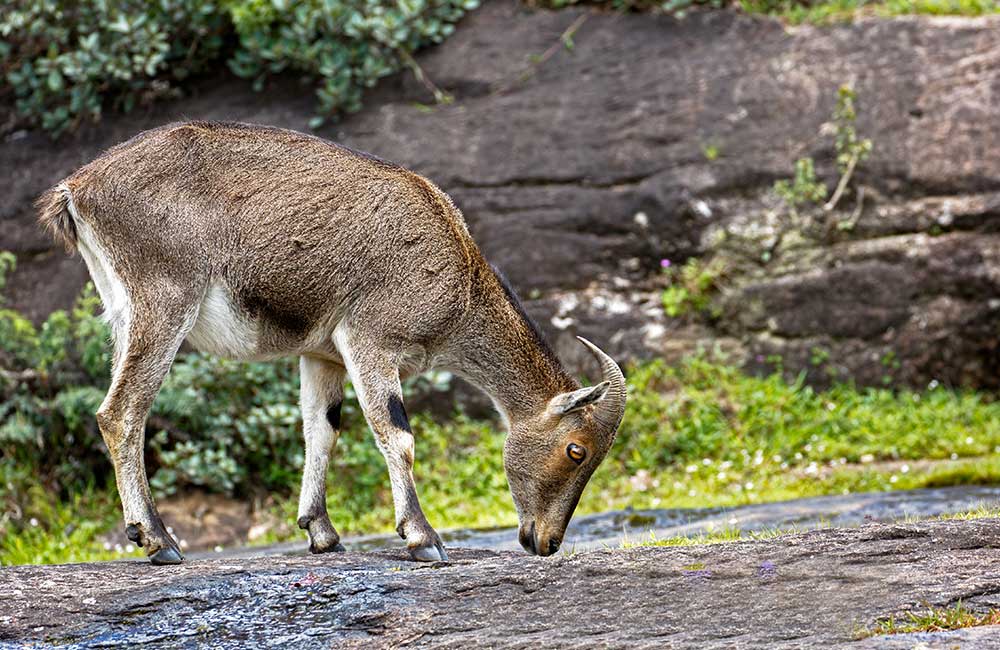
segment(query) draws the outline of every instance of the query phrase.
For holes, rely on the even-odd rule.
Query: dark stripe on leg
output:
[[[388,408],[391,424],[395,427],[403,430],[410,431],[407,414],[400,398],[395,395],[391,395],[388,400]]]
[[[339,430],[341,425],[341,417],[342,403],[340,401],[328,408],[326,415],[328,421],[334,430]]]

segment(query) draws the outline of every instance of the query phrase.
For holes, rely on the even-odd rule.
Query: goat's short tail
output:
[[[50,233],[55,240],[60,243],[71,253],[76,250],[78,238],[75,220],[75,209],[69,189],[66,184],[61,183],[40,196],[35,203],[39,221]]]

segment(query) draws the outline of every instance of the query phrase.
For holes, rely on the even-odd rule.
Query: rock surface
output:
[[[864,20],[844,27],[787,29],[773,20],[726,12],[694,13],[685,18],[594,12],[578,25],[572,51],[559,45],[559,36],[585,14],[582,8],[549,13],[498,0],[469,15],[451,39],[419,57],[426,74],[456,98],[452,105],[428,108],[429,93],[409,75],[397,76],[369,94],[365,110],[320,134],[407,165],[435,180],[455,197],[487,255],[506,271],[544,327],[557,338],[557,352],[578,364],[585,356],[571,335],[584,333],[619,355],[673,357],[713,343],[762,369],[776,353],[792,371],[807,367],[814,382],[849,376],[867,384],[888,381],[1000,386],[1000,351],[995,326],[1000,308],[1000,123],[1000,18]],[[37,317],[70,302],[86,276],[81,263],[58,252],[35,226],[29,203],[38,193],[105,148],[151,126],[179,118],[237,119],[305,129],[313,107],[311,95],[290,78],[257,95],[246,84],[221,76],[196,88],[190,97],[144,114],[106,117],[105,123],[53,144],[42,133],[9,133],[0,146],[0,247],[17,251],[21,265],[11,287],[14,305]],[[770,190],[774,180],[790,176],[795,158],[811,156],[828,187],[837,181],[828,122],[840,84],[852,83],[858,94],[859,133],[874,140],[874,155],[860,167],[851,188],[866,188],[863,203],[852,192],[817,228],[785,238],[768,264],[759,262],[781,210]],[[733,238],[751,241],[731,262],[714,314],[667,319],[660,305],[660,260],[719,254]],[[556,46],[551,56],[538,66],[531,58]]]
[[[824,530],[761,541],[699,546],[596,551],[546,559],[505,552],[450,550],[452,562],[421,566],[405,560],[403,551],[187,562],[179,567],[156,568],[142,562],[4,568],[0,572],[4,598],[0,604],[0,647],[112,647],[116,646],[237,648],[251,646],[417,647],[578,648],[783,648],[856,647],[1000,648],[1000,630],[985,628],[936,635],[920,634],[855,641],[860,632],[881,618],[928,605],[951,606],[960,600],[972,610],[1000,606],[1000,574],[996,560],[1000,539],[1000,520],[985,519]]]

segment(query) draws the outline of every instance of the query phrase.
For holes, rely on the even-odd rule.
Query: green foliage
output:
[[[843,175],[849,172],[856,164],[864,161],[870,156],[873,146],[871,139],[858,139],[855,126],[857,116],[854,104],[857,96],[855,91],[848,85],[842,85],[838,90],[838,98],[833,117],[836,129],[835,142],[838,168]]]
[[[721,261],[715,260],[707,263],[696,258],[690,258],[681,268],[667,267],[666,272],[670,284],[663,292],[661,297],[665,312],[671,317],[678,317],[692,312],[713,314],[711,308],[711,298],[721,289],[721,281],[725,274],[725,267]]]
[[[98,120],[105,105],[128,111],[137,104],[170,94],[178,82],[205,69],[222,53],[228,20],[220,4],[195,0],[162,0],[146,3],[124,3],[101,0],[14,0],[0,18],[0,73],[15,94],[17,110],[31,122],[58,133],[85,120]]]
[[[845,22],[864,15],[892,16],[905,15],[955,15],[978,16],[1000,12],[1000,4],[994,0],[822,0],[818,2],[807,0],[740,0],[741,7],[749,13],[761,13],[780,17],[793,24],[809,23],[822,24]]]
[[[616,444],[584,494],[579,513],[619,508],[722,506],[821,494],[993,482],[1000,478],[1000,406],[975,393],[936,389],[924,392],[856,389],[844,384],[819,393],[799,382],[787,383],[779,374],[758,378],[705,358],[692,358],[676,368],[656,361],[629,371],[630,401]],[[195,355],[178,359],[178,374],[157,407],[158,424],[177,421],[216,427],[210,431],[183,431],[171,423],[166,440],[150,441],[150,455],[159,458],[175,450],[179,459],[160,461],[151,478],[164,492],[191,483],[224,490],[231,484],[238,490],[268,487],[281,499],[275,510],[282,521],[294,521],[300,447],[298,428],[289,415],[295,396],[291,367],[222,363]],[[492,423],[473,421],[459,414],[443,424],[417,412],[411,419],[416,436],[416,481],[428,519],[438,527],[511,525],[517,520],[502,471],[503,437]],[[64,528],[74,521],[69,506],[53,505],[52,491],[39,485],[52,456],[12,464],[0,461],[0,484],[11,486],[0,502],[9,515],[0,521],[0,561],[57,561],[109,556],[97,532],[117,524],[117,501],[100,480],[74,484],[62,498],[69,505],[78,494],[87,495],[77,513],[98,522],[64,548]],[[383,462],[358,412],[349,410],[330,472],[328,504],[333,521],[344,534],[393,529],[392,498]],[[90,421],[91,397],[80,387],[78,396],[66,390],[64,417]],[[30,422],[22,431],[23,447],[50,434]],[[227,458],[256,469],[246,472],[226,470]],[[86,454],[86,449],[62,450],[65,457]],[[212,414],[233,419],[228,428]],[[260,421],[239,424],[252,413]]]
[[[805,204],[818,204],[826,198],[828,191],[826,185],[817,179],[814,167],[814,161],[810,158],[802,158],[796,161],[793,179],[776,181],[774,185],[774,191],[788,206],[792,208]]]
[[[323,117],[359,109],[362,90],[402,67],[416,49],[446,39],[463,13],[477,6],[479,0],[310,0],[294,3],[284,0],[161,0],[145,3],[119,3],[102,0],[15,0],[0,17],[0,76],[6,85],[1,94],[14,94],[17,111],[28,125],[38,125],[57,134],[87,120],[96,121],[106,108],[125,110],[177,92],[180,82],[226,62],[237,75],[255,79],[258,89],[267,75],[289,70],[318,85],[319,112]]]
[[[401,2],[387,2],[383,0],[356,0],[352,2],[338,2],[331,0],[309,0],[292,4],[284,0],[236,0],[230,3],[231,15],[241,44],[229,61],[230,68],[239,76],[256,79],[258,86],[266,75],[292,70],[321,81],[317,90],[320,116],[360,109],[362,92],[380,79],[397,71],[410,60],[407,55],[425,45],[441,42],[454,31],[454,24],[465,12],[478,6],[478,0],[409,0]],[[313,121],[317,127],[322,121],[321,117]]]
[[[878,622],[870,629],[859,631],[855,636],[859,639],[877,635],[906,634],[920,632],[939,632],[977,626],[1000,624],[1000,610],[991,608],[984,612],[971,611],[960,599],[955,605],[944,607],[926,605],[926,609],[906,612],[899,616],[891,616]]]
[[[629,12],[657,12],[677,14],[681,14],[695,7],[701,7],[721,8],[727,4],[726,0],[529,0],[527,4],[552,9],[557,9],[584,4],[590,4],[608,8],[616,11]]]

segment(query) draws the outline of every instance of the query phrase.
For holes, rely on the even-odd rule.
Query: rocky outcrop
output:
[[[962,605],[974,611],[1000,606],[1000,576],[995,569],[1000,530],[998,519],[867,526],[859,529],[830,529],[760,541],[701,546],[606,550],[544,558],[504,552],[450,550],[452,563],[418,564],[405,560],[405,551],[191,561],[176,567],[156,567],[140,562],[0,568],[0,647],[201,647],[226,648],[280,646],[492,648],[772,648],[1000,648],[1000,629],[988,628],[854,640],[881,618],[923,608]]]
[[[728,11],[693,13],[682,19],[652,15],[533,10],[512,2],[494,2],[469,15],[450,39],[418,58],[430,78],[456,98],[449,106],[429,106],[429,92],[410,75],[397,76],[369,94],[365,110],[320,134],[410,166],[435,180],[455,197],[487,255],[505,270],[565,356],[583,363],[571,334],[590,335],[620,355],[673,357],[716,342],[753,367],[773,366],[777,354],[789,370],[807,368],[813,381],[852,376],[863,383],[938,381],[991,387],[1000,385],[1000,356],[995,337],[998,311],[1000,187],[1000,19],[903,18],[824,28],[786,28],[776,21]],[[12,282],[13,303],[37,317],[69,301],[85,278],[80,263],[63,257],[35,227],[29,206],[33,196],[102,149],[144,128],[182,117],[243,120],[306,129],[313,100],[294,80],[278,80],[266,93],[254,94],[245,84],[221,76],[194,89],[192,96],[144,115],[113,116],[55,144],[39,133],[10,133],[0,147],[0,247],[18,251],[22,269]],[[753,246],[768,247],[778,206],[770,189],[776,179],[790,176],[795,158],[811,156],[829,187],[837,180],[828,128],[838,86],[847,82],[858,92],[858,131],[874,141],[874,155],[859,168],[852,187],[866,189],[863,203],[850,192],[828,223],[852,222],[853,229],[817,227],[786,238],[766,264]],[[710,314],[667,319],[660,305],[660,260],[726,254],[730,262],[722,290]],[[752,231],[759,241],[734,252],[722,244]],[[575,25],[572,50],[560,44],[560,34]]]

